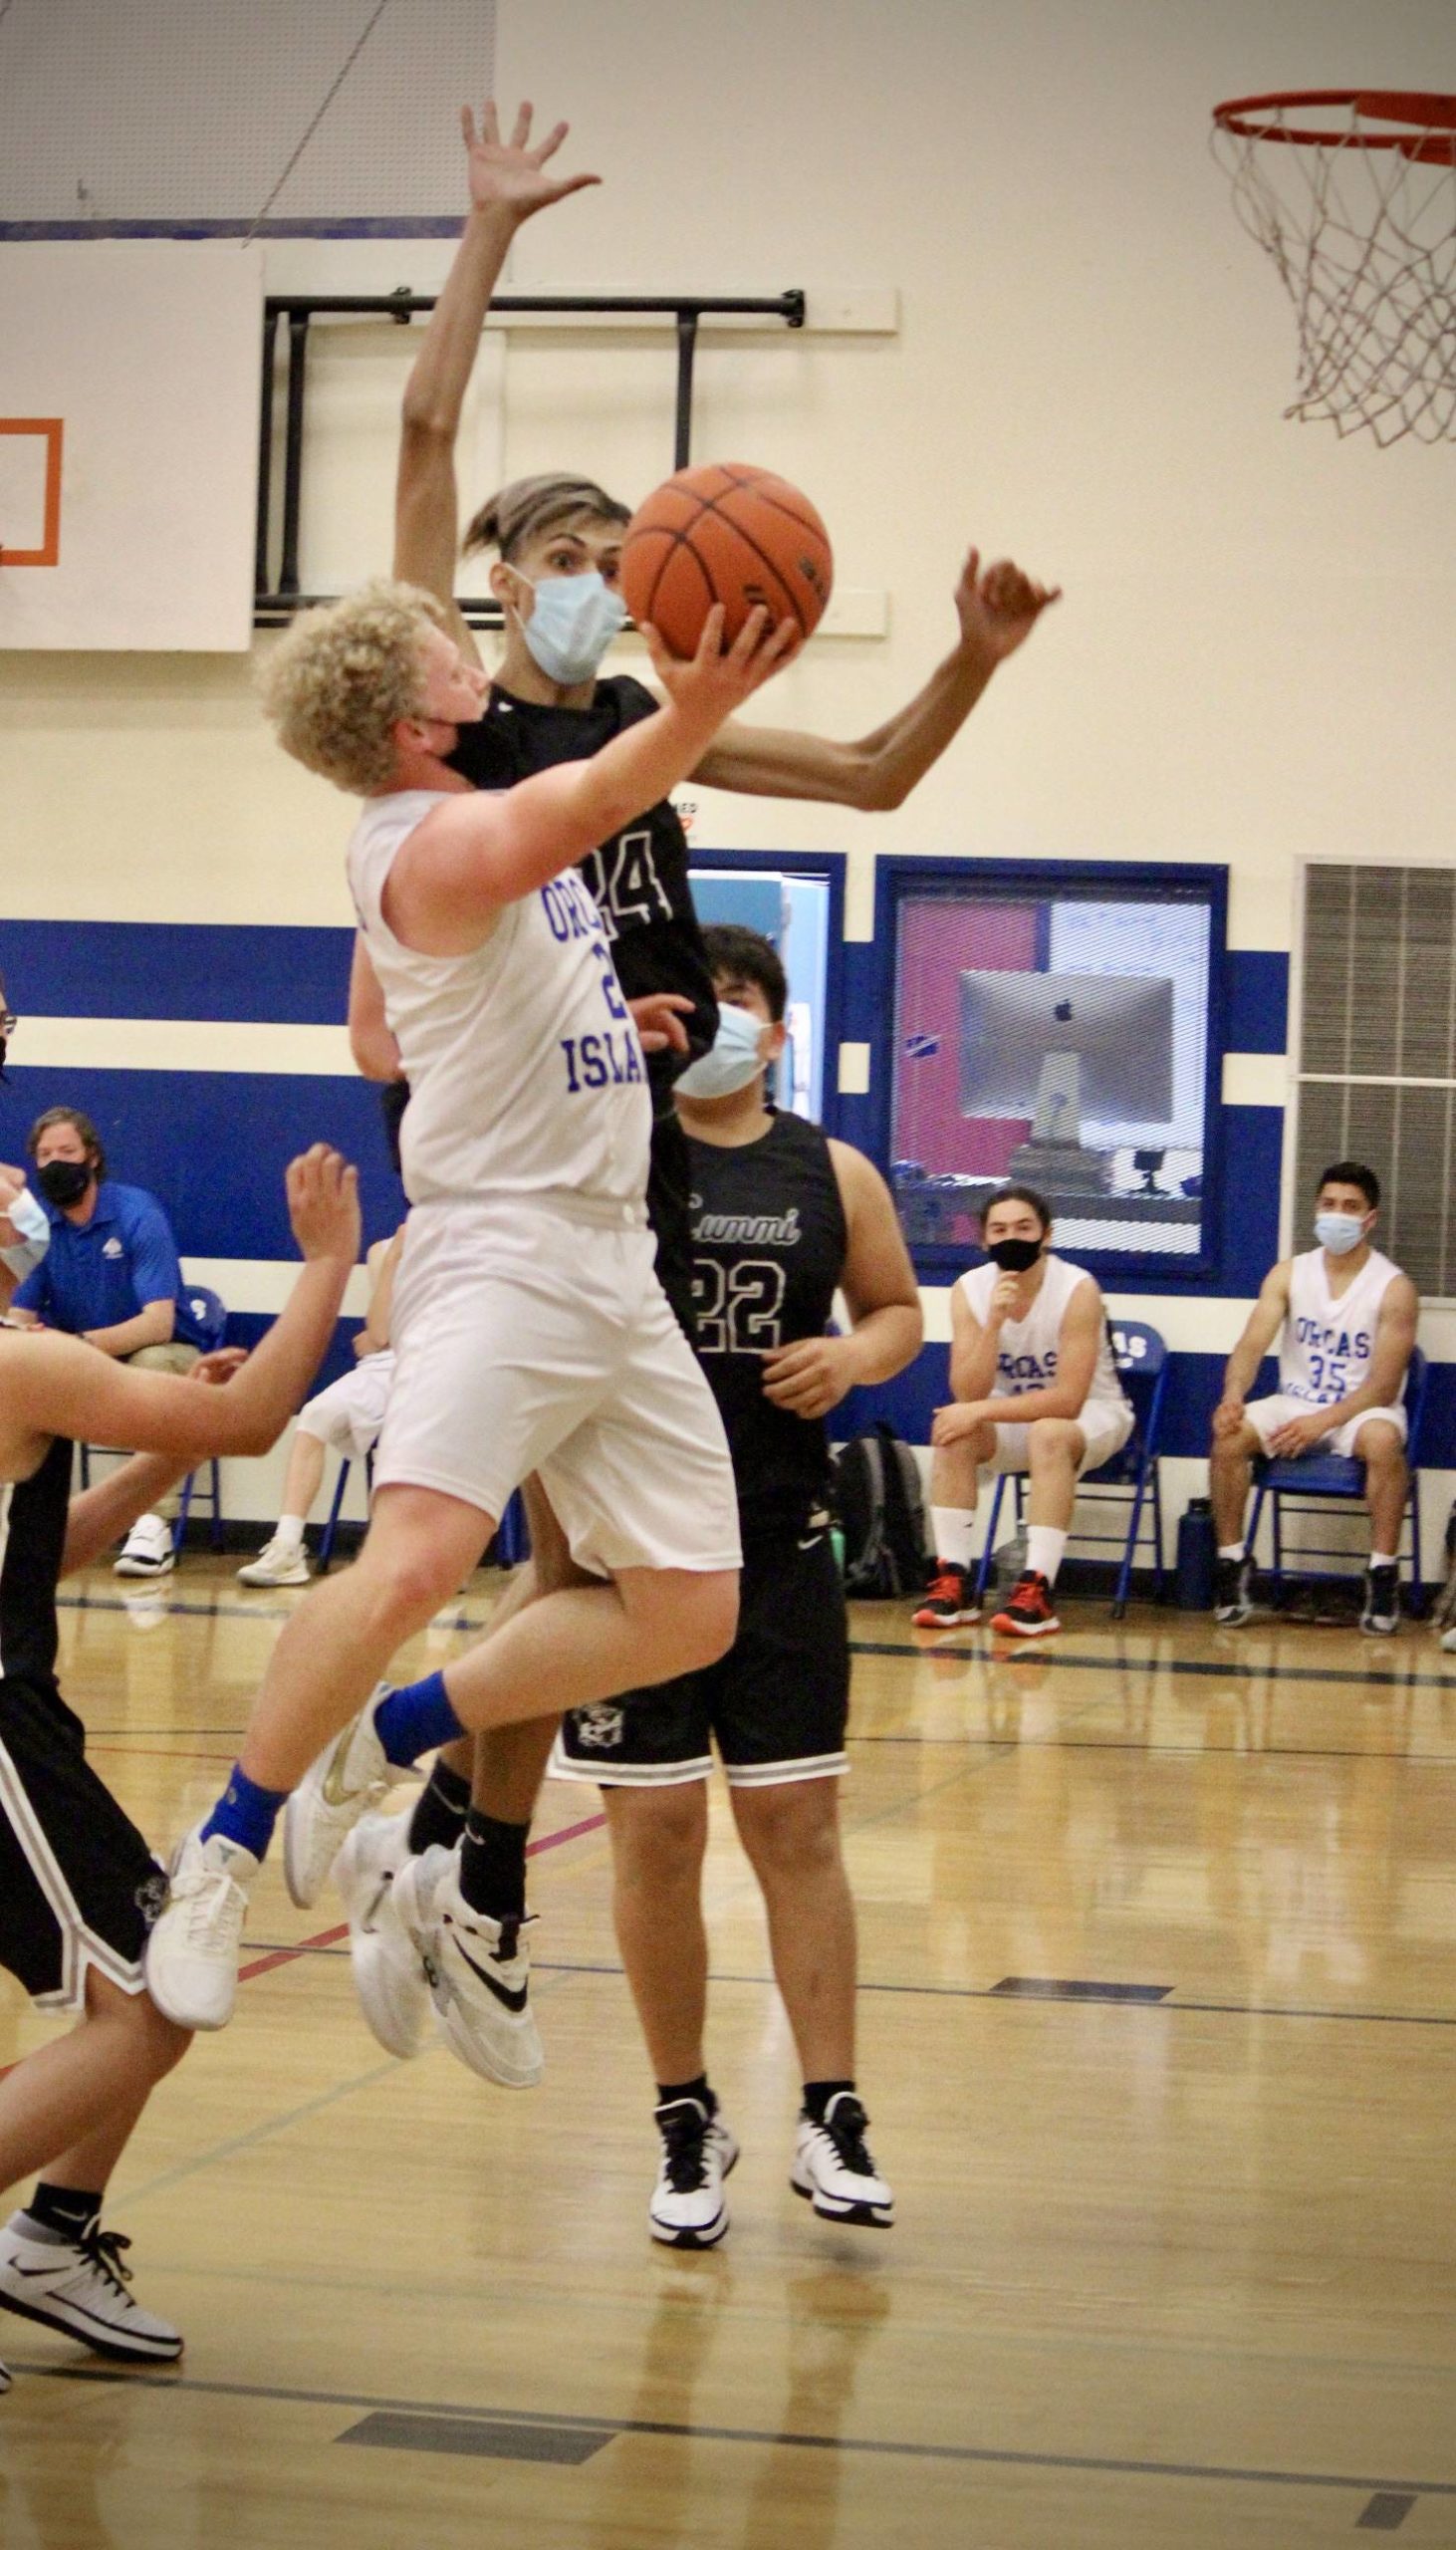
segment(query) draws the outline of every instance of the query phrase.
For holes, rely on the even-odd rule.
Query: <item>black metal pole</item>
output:
[[[283,503],[283,537],[278,589],[282,595],[296,595],[299,590],[299,543],[304,423],[304,401],[309,316],[308,310],[295,308],[289,314],[289,344]]]
[[[677,347],[678,351],[674,469],[681,470],[689,464],[692,414],[693,371],[697,332],[697,310],[681,309],[677,315]]]
[[[260,432],[255,559],[255,592],[260,595],[267,592],[272,478],[273,410],[278,314],[268,309],[265,313],[263,336]]]

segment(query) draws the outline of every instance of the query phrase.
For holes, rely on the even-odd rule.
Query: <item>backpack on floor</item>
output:
[[[896,1599],[918,1593],[924,1584],[927,1561],[924,1508],[919,1469],[912,1451],[887,1422],[878,1421],[870,1431],[844,1444],[835,1465],[831,1502],[845,1542],[845,1592],[857,1599]]]

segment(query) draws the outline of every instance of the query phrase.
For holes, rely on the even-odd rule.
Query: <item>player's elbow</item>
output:
[[[904,804],[910,792],[910,782],[907,776],[885,765],[873,756],[867,756],[852,765],[848,802],[856,810],[868,813],[884,813],[896,810]]]
[[[401,471],[407,474],[426,473],[452,457],[458,419],[427,384],[418,387],[407,384],[401,407]]]

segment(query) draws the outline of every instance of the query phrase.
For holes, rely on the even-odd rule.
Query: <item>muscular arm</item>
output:
[[[1323,1412],[1332,1428],[1373,1408],[1392,1406],[1398,1402],[1415,1343],[1420,1300],[1411,1280],[1401,1274],[1388,1284],[1379,1311],[1366,1381]]]
[[[1281,1261],[1267,1275],[1256,1305],[1226,1365],[1223,1394],[1213,1418],[1215,1434],[1234,1432],[1243,1421],[1244,1404],[1262,1362],[1274,1344],[1288,1313],[1290,1274],[1289,1261]]]
[[[170,1343],[175,1331],[175,1300],[157,1299],[144,1304],[132,1318],[110,1326],[83,1332],[84,1342],[117,1360],[123,1360],[148,1347]]]
[[[1103,1300],[1096,1285],[1090,1280],[1079,1285],[1069,1301],[1059,1336],[1057,1378],[1051,1385],[1020,1394],[985,1399],[977,1403],[980,1416],[989,1423],[1027,1423],[1046,1418],[1079,1418],[1092,1384],[1104,1323]]]
[[[996,1376],[999,1347],[999,1328],[989,1323],[983,1327],[969,1308],[962,1286],[957,1282],[951,1293],[952,1336],[949,1363],[949,1383],[953,1399],[961,1402],[985,1399]]]
[[[764,1389],[771,1402],[809,1419],[824,1416],[854,1387],[890,1380],[915,1358],[924,1332],[918,1288],[889,1191],[871,1163],[850,1146],[832,1140],[829,1147],[846,1218],[847,1242],[840,1283],[852,1323],[849,1336],[804,1338],[765,1356]]]
[[[1022,643],[1055,593],[1035,584],[1007,561],[980,573],[978,552],[971,551],[954,595],[962,637],[919,692],[880,726],[855,741],[838,742],[794,731],[759,728],[731,720],[690,775],[699,783],[737,792],[826,801],[868,811],[894,810],[952,742],[1000,663]]]

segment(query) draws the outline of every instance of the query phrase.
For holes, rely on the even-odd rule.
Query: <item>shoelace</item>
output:
[[[170,1901],[185,1910],[188,1946],[231,1945],[240,1934],[247,1904],[241,1889],[224,1871],[201,1869],[171,1882]]]
[[[834,2146],[842,2166],[850,2173],[868,2176],[876,2174],[864,2139],[868,2122],[867,2115],[857,2100],[843,2097],[836,2104],[833,2116],[824,2118],[819,2127]]]
[[[704,2186],[708,2179],[707,2147],[711,2121],[694,2105],[675,2108],[659,2115],[657,2120],[664,2147],[664,2174],[675,2193],[690,2193]]]
[[[1029,1571],[1019,1582],[1011,1598],[1009,1608],[1022,1607],[1032,1609],[1049,1604],[1050,1590],[1045,1576]]]
[[[129,2238],[115,2231],[104,2231],[94,2222],[77,2240],[75,2244],[120,2300],[130,2301],[124,2289],[131,2280],[131,2270],[122,2261],[122,2253],[131,2246]]]
[[[927,1588],[926,1602],[940,1602],[959,1607],[962,1589],[958,1577],[948,1570],[933,1576]]]

